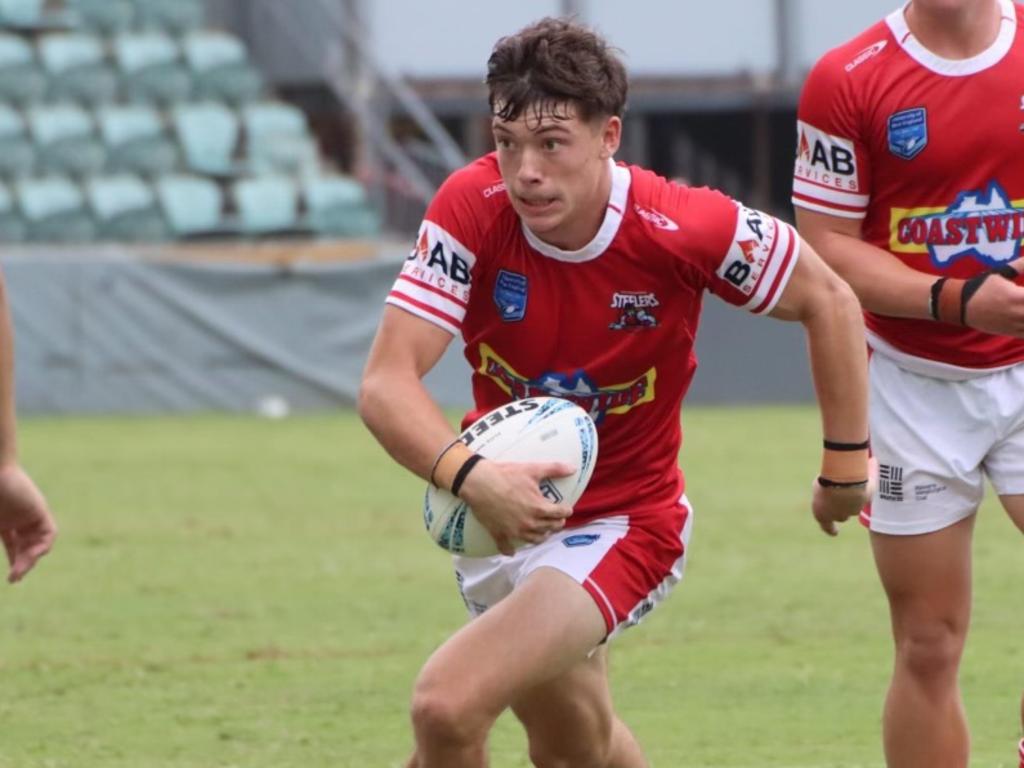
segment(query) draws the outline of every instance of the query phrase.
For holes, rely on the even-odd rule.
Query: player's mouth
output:
[[[532,214],[541,214],[549,212],[557,202],[557,198],[551,197],[526,197],[518,196],[518,200],[524,212]]]

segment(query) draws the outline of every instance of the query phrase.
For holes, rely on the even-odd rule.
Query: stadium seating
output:
[[[45,5],[44,0],[0,0],[0,23],[6,26],[15,27],[33,28],[43,23]]]
[[[223,203],[223,195],[217,184],[211,180],[192,175],[172,174],[160,177],[155,184],[157,197],[172,234],[178,237],[185,237],[215,233],[223,229],[221,214]]]
[[[112,34],[128,30],[135,24],[135,7],[130,0],[72,0],[69,4],[72,17],[86,29],[95,30],[104,34]]]
[[[94,240],[95,226],[86,208],[81,190],[70,179],[59,176],[40,177],[15,181],[15,196],[17,204],[27,228],[27,239],[39,242],[88,242]]]
[[[18,104],[36,103],[44,98],[47,88],[47,78],[36,64],[32,45],[26,39],[14,34],[0,33],[0,100]]]
[[[85,184],[85,195],[94,218],[98,225],[97,238],[103,240],[140,241],[156,241],[164,238],[167,233],[167,227],[152,190],[140,177],[129,175],[91,177]]]
[[[117,35],[114,39],[114,57],[121,75],[125,95],[129,100],[142,101],[154,101],[164,104],[178,102],[189,98],[192,87],[191,78],[181,62],[177,44],[172,37],[162,32],[153,31],[136,33],[132,32]]]
[[[246,153],[251,171],[257,173],[268,172],[273,173],[280,172],[298,174],[315,172],[318,160],[318,150],[314,139],[310,136],[305,116],[298,108],[282,102],[267,101],[247,105],[240,110],[246,141]]]
[[[28,126],[35,146],[38,169],[45,172],[80,175],[98,172],[105,166],[106,156],[102,145],[95,134],[95,126],[90,113],[76,105],[68,103],[53,105],[36,105],[27,110]]]
[[[0,242],[121,240],[134,242],[210,236],[275,237],[300,235],[359,236],[377,233],[380,224],[361,185],[354,179],[324,171],[318,146],[303,111],[270,95],[242,40],[231,34],[204,28],[204,0],[0,0]]]
[[[204,8],[202,0],[133,0],[138,24],[144,28],[155,28],[178,34],[201,27],[204,21]]]
[[[351,237],[371,236],[379,231],[380,223],[378,217],[369,204],[364,187],[352,178],[343,176],[308,177],[302,181],[302,194],[307,213],[307,224],[311,230],[321,235]]]
[[[287,176],[265,175],[237,181],[234,186],[234,200],[239,216],[239,228],[244,234],[257,235],[268,235],[276,233],[291,233],[299,230],[298,209],[298,191],[294,182]]]
[[[107,169],[116,172],[131,172],[152,175],[172,172],[177,166],[179,153],[176,145],[166,134],[162,118],[157,110],[147,105],[111,105],[97,109],[99,132],[106,148],[108,158]]]
[[[42,37],[38,43],[39,58],[48,77],[49,84],[48,95],[51,100],[74,100],[89,104],[97,104],[113,101],[118,92],[118,81],[116,73],[106,64],[104,48],[101,39],[93,35],[81,34],[50,34]]]
[[[0,182],[0,242],[21,242],[26,238],[27,230],[25,223],[15,209],[14,198],[8,186]]]
[[[183,37],[182,51],[193,78],[197,98],[219,99],[233,103],[243,103],[257,98],[263,90],[263,80],[259,73],[248,63],[246,49],[240,40],[232,35],[220,32],[197,31]]]
[[[173,108],[172,120],[183,151],[185,162],[190,170],[211,175],[231,175],[235,169],[233,158],[239,139],[239,125],[237,117],[229,108],[218,102],[211,101],[193,104],[182,104]]]
[[[25,122],[20,112],[8,105],[0,103],[0,175],[7,177],[27,176],[33,172],[35,163],[35,153],[32,144],[27,135]]]

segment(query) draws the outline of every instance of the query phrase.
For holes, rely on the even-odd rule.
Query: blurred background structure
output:
[[[491,148],[483,77],[487,56],[495,40],[544,15],[570,14],[595,27],[622,51],[633,80],[621,160],[643,164],[666,176],[713,187],[788,219],[796,99],[804,74],[817,57],[890,11],[891,0],[839,3],[816,0],[747,0],[729,5],[667,0],[522,0],[518,3],[386,0],[0,0],[0,258],[9,282],[16,323],[19,401],[23,409],[39,412],[237,410],[327,407],[350,404],[383,299],[432,193],[449,172]],[[697,400],[802,400],[811,397],[799,333],[711,306],[699,349],[711,377],[698,377],[693,394]],[[466,402],[464,365],[454,353],[430,380],[444,403]]]

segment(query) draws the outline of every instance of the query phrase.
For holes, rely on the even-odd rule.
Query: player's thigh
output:
[[[988,398],[984,388],[976,382],[946,381],[905,371],[883,355],[875,354],[871,360],[871,397],[870,420],[872,452],[879,464],[879,480],[865,520],[873,532],[909,536],[940,531],[974,513],[984,494],[983,463],[998,439],[997,431],[985,415]]]
[[[513,703],[512,709],[527,731],[531,755],[556,757],[572,765],[574,756],[607,749],[610,744],[614,716],[607,674],[607,646],[602,646],[588,658],[580,662],[564,673],[526,692]]]
[[[897,641],[941,642],[943,637],[962,643],[969,622],[971,599],[971,546],[974,523],[976,516],[972,514],[941,530],[919,535],[904,536],[872,532],[871,539],[875,562],[890,605],[893,629]]]
[[[487,717],[495,717],[525,692],[561,674],[582,661],[600,643],[606,632],[605,622],[601,612],[588,592],[569,576],[552,568],[540,568],[532,573],[505,598],[463,627],[432,655],[421,672],[414,697],[440,697],[458,711],[473,711]]]
[[[1013,495],[1004,495],[1000,496],[1000,500],[1004,508],[1012,520],[1021,532],[1024,533],[1024,494],[1015,494]],[[1021,471],[1024,472],[1024,466]]]

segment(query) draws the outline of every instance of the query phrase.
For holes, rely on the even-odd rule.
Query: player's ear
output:
[[[601,156],[603,160],[612,157],[617,151],[621,143],[622,127],[622,119],[615,115],[605,119],[602,131],[602,147]]]

